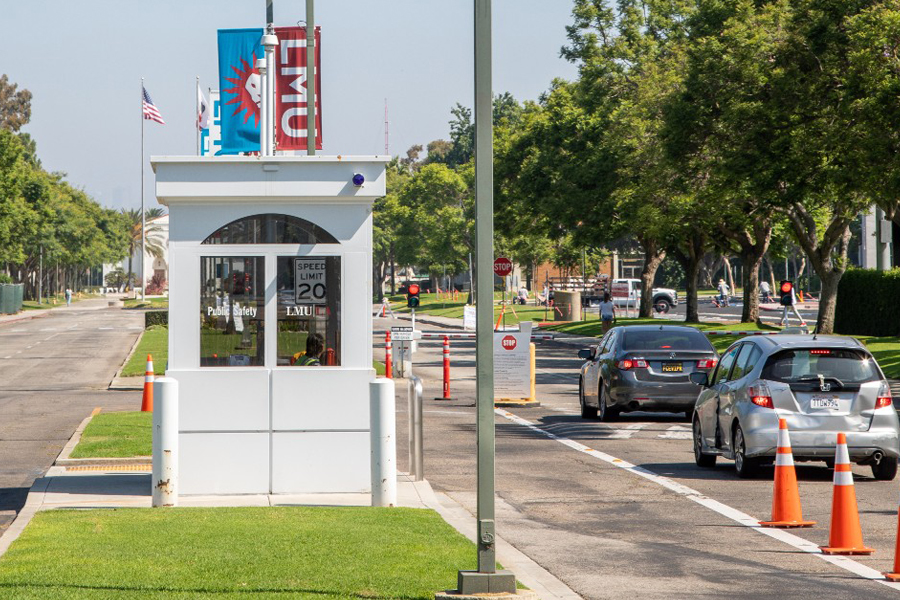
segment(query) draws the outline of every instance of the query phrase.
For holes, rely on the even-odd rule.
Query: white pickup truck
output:
[[[615,306],[620,307],[624,307],[628,305],[635,307],[639,306],[641,295],[641,283],[640,279],[614,279],[610,288]],[[678,295],[676,290],[667,288],[653,288],[652,292],[653,296],[653,305],[657,312],[665,312],[678,305]]]

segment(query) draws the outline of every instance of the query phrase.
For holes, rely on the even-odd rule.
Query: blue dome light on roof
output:
[[[359,173],[357,173],[353,175],[352,181],[354,185],[358,187],[363,185],[365,181],[365,176]]]

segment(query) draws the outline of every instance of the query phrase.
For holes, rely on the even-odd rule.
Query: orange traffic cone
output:
[[[833,500],[829,544],[821,549],[824,554],[854,555],[859,554],[864,555],[873,553],[874,549],[865,547],[863,543],[857,504],[845,434],[838,432],[834,472]]]
[[[145,375],[141,412],[153,412],[153,393],[154,371],[152,356],[148,353]]]
[[[895,558],[893,571],[884,573],[885,578],[892,581],[900,581],[900,510],[898,510],[898,531],[897,540],[895,548]]]
[[[799,492],[786,419],[780,418],[777,445],[774,481],[774,488],[772,508],[772,519],[768,522],[760,522],[760,526],[785,528],[798,527],[809,527],[815,525],[815,521],[803,521]]]

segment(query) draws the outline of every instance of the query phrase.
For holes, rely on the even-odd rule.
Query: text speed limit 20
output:
[[[295,304],[324,304],[327,296],[326,271],[326,258],[298,258],[294,260],[295,270]]]

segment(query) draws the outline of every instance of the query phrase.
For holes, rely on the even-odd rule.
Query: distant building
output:
[[[149,236],[162,248],[162,256],[155,257],[148,253],[140,260],[141,251],[139,244],[131,260],[131,267],[134,274],[134,286],[140,289],[142,280],[148,285],[152,277],[159,274],[163,275],[168,283],[168,252],[169,230],[169,214],[146,221]],[[103,281],[105,286],[106,276],[109,272],[119,268],[127,274],[130,260],[126,258],[116,264],[103,264]],[[145,281],[144,273],[148,273]]]

